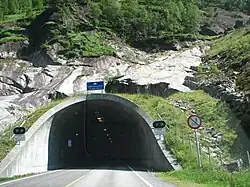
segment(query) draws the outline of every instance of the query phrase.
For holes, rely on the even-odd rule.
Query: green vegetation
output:
[[[199,183],[200,184],[207,184],[203,186],[210,187],[248,187],[250,182],[250,175],[249,171],[244,171],[230,174],[229,172],[217,169],[210,168],[201,170],[197,169],[192,169],[188,168],[180,171],[176,171],[167,173],[158,173],[157,175],[166,180],[172,181],[174,184],[176,178],[186,181]],[[179,183],[178,181],[177,184]]]
[[[249,178],[250,174],[246,172],[237,173],[232,175],[227,171],[221,170],[214,165],[214,161],[210,164],[206,155],[202,154],[203,166],[202,171],[197,168],[197,158],[194,146],[191,151],[187,141],[189,134],[192,134],[192,130],[186,124],[187,117],[191,114],[191,109],[195,109],[196,113],[201,116],[204,124],[203,126],[210,127],[212,126],[224,133],[222,144],[223,150],[227,156],[230,152],[230,148],[236,138],[234,130],[229,127],[230,120],[232,117],[229,109],[226,104],[223,103],[218,100],[212,98],[208,95],[201,91],[197,91],[190,93],[180,93],[174,94],[165,100],[164,98],[147,95],[138,95],[118,94],[136,103],[151,116],[155,119],[159,119],[158,114],[160,114],[163,120],[167,121],[170,126],[170,130],[168,130],[165,138],[166,143],[184,168],[184,170],[165,173],[159,173],[158,175],[164,179],[185,186],[183,183],[188,184],[186,181],[195,183],[208,184],[203,186],[213,187],[228,186],[242,186],[246,187],[249,183]],[[178,108],[174,107],[167,103],[180,103],[189,109],[185,112]],[[176,181],[176,179],[184,180],[185,182]],[[191,183],[190,186],[196,186]]]
[[[156,176],[159,177],[168,182],[174,184],[179,187],[211,187],[213,186],[209,186],[204,184],[199,184],[194,182],[190,182],[190,180],[186,180],[178,178],[173,176],[167,175],[167,173],[156,173]],[[217,186],[215,187],[219,187],[221,186]]]
[[[162,98],[148,95],[127,95],[121,94],[121,96],[131,100],[137,104],[145,111],[151,116],[155,119],[159,119],[158,113],[163,119],[163,120],[167,121],[170,126],[170,129],[167,133],[166,138],[166,142],[176,157],[180,162],[183,167],[197,168],[196,153],[194,152],[190,152],[188,143],[189,135],[193,132],[187,125],[187,117],[191,114],[191,109],[194,109],[196,112],[202,119],[205,127],[215,127],[220,132],[224,134],[222,146],[226,156],[230,153],[230,148],[237,136],[233,129],[230,128],[228,123],[232,117],[230,113],[230,110],[227,105],[213,98],[201,91],[198,91],[190,93],[178,93],[171,96],[166,100]],[[190,109],[184,112],[179,108],[174,107],[169,103],[181,103],[185,106]],[[190,137],[193,139],[193,136]]]
[[[212,7],[210,6],[222,8],[228,10],[237,11],[241,11],[249,14],[250,12],[250,1],[248,0],[198,0],[199,7],[205,8],[206,7]]]
[[[78,33],[74,32],[70,32],[65,35],[66,36],[59,35],[59,37],[56,37],[54,41],[55,43],[56,41],[59,43],[64,47],[64,49],[59,51],[58,54],[62,54],[68,58],[79,57],[96,57],[104,55],[108,55],[112,56],[115,54],[114,49],[109,46],[103,42],[104,38],[102,37],[102,33],[94,33],[80,32]]]
[[[0,21],[8,20],[9,21],[16,20],[22,18],[24,18],[25,15],[28,16],[32,15],[34,10],[42,10],[46,2],[44,1],[46,0],[20,0],[22,1],[16,0],[0,0]]]
[[[26,177],[34,175],[33,173],[29,173],[31,174],[19,175],[14,177],[6,178],[0,178],[0,182],[4,182],[13,180]],[[36,172],[36,174],[37,174],[37,173]]]
[[[14,36],[16,35],[12,36],[6,37],[0,39],[0,44],[3,43],[12,42],[23,41],[27,39],[26,37],[18,36]]]
[[[199,29],[199,20],[200,22],[199,10],[196,5],[195,1],[176,1],[172,0],[168,1],[163,0],[159,0],[151,1],[153,0],[135,1],[123,1],[109,0],[107,1],[90,1],[89,5],[91,9],[90,8],[90,12],[91,20],[95,26],[100,27],[106,27],[110,28],[121,36],[125,38],[130,41],[132,40],[134,41],[147,39],[153,37],[160,37],[165,35],[163,34],[176,34],[180,33],[185,34],[189,34],[196,33]]]
[[[229,76],[233,76],[237,75],[238,79],[237,80],[237,87],[241,90],[249,94],[250,86],[250,78],[249,64],[248,62],[250,58],[249,49],[250,51],[250,46],[249,42],[250,38],[250,27],[240,29],[236,30],[229,34],[216,40],[212,43],[211,48],[207,53],[205,60],[209,62],[218,59],[218,67],[226,72]],[[234,70],[236,73],[235,75]]]
[[[16,144],[11,138],[11,137],[13,133],[12,131],[14,127],[19,126],[21,125],[23,121],[18,121],[13,125],[5,130],[3,134],[0,138],[0,160],[2,160],[11,150],[15,145]],[[36,121],[37,119],[43,115],[43,114],[56,105],[60,103],[65,100],[55,100],[57,101],[52,101],[52,102],[46,105],[39,108],[34,112],[29,115],[26,121],[23,126],[28,130]]]
[[[229,0],[221,0],[217,1],[211,0],[207,1],[201,0],[197,1],[193,0],[129,0],[125,1],[109,0],[85,0],[81,1],[71,0],[25,0],[21,1],[13,0],[0,0],[0,22],[4,23],[9,22],[26,19],[33,19],[39,13],[45,9],[53,7],[57,13],[60,13],[59,19],[48,22],[47,18],[38,24],[36,29],[32,31],[28,35],[35,35],[29,38],[32,48],[30,51],[42,48],[50,48],[52,44],[60,44],[58,53],[64,55],[68,58],[83,57],[93,57],[105,55],[115,55],[114,49],[109,46],[106,41],[110,37],[110,33],[116,33],[110,38],[114,38],[115,34],[130,44],[139,47],[145,47],[149,45],[152,49],[154,44],[162,46],[166,46],[176,41],[193,40],[200,38],[199,33],[200,27],[210,19],[214,19],[215,10],[210,7],[216,7],[225,8],[229,10],[241,10],[246,12],[249,8],[246,0],[239,0],[235,1]],[[22,36],[15,36],[10,36],[0,37],[0,43],[15,41],[25,40],[26,38]],[[42,37],[34,37],[40,35]]]

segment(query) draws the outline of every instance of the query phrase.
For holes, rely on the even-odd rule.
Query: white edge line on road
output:
[[[42,176],[47,174],[56,173],[54,172],[64,171],[62,170],[53,170],[55,171],[50,171],[43,173],[38,174],[34,174],[34,175],[21,178],[13,180],[8,181],[6,182],[0,183],[0,186],[12,183],[23,180],[32,178]]]
[[[153,187],[150,183],[141,176],[128,165],[126,166],[138,177],[146,184],[150,187]]]

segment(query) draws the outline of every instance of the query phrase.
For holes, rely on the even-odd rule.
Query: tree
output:
[[[246,7],[248,15],[250,16],[250,0],[247,0],[247,7]]]
[[[185,14],[183,16],[183,23],[182,21],[184,28],[184,33],[188,34],[189,33],[195,33],[199,31],[200,27],[201,16],[200,15],[200,11],[197,5],[193,4],[194,3],[190,3],[185,6]]]
[[[2,3],[0,0],[0,21],[3,21],[4,20],[4,16]]]
[[[17,0],[9,0],[8,5],[8,14],[16,14],[19,10],[19,5],[18,7],[19,4]]]
[[[44,4],[43,0],[33,0],[32,2],[33,8],[40,10],[43,8],[43,2]]]
[[[3,13],[4,15],[8,15],[9,13],[9,9],[8,6],[9,8],[8,4],[9,4],[8,0],[2,0]]]

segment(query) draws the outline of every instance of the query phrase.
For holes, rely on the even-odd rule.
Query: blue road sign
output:
[[[98,81],[94,82],[87,82],[87,90],[103,90],[104,88],[104,81]]]

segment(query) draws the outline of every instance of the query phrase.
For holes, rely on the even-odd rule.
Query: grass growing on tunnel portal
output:
[[[16,144],[16,142],[15,141],[11,139],[11,137],[13,134],[12,130],[13,130],[14,127],[19,126],[21,125],[23,121],[17,121],[17,122],[6,129],[0,138],[0,160],[3,160],[4,158],[11,150]],[[27,129],[25,130],[28,131],[28,130],[38,119],[40,117],[50,109],[60,103],[68,99],[67,97],[66,99],[60,100],[55,100],[51,102],[46,105],[40,107],[30,114],[27,119],[23,126]]]

